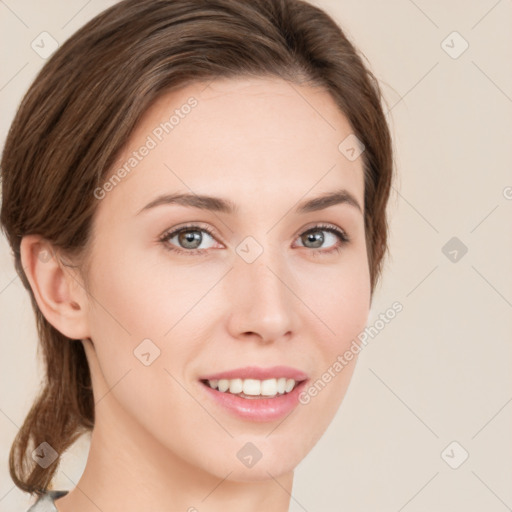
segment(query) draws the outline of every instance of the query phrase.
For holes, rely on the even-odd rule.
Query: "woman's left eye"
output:
[[[347,234],[339,228],[329,225],[318,225],[309,229],[302,234],[299,237],[303,244],[305,239],[308,243],[312,243],[315,249],[322,245],[326,239],[323,233],[326,232],[333,238],[338,240],[332,248],[317,251],[313,251],[313,254],[329,254],[333,252],[338,252],[342,250],[343,246],[347,244],[350,240]]]
[[[166,233],[159,239],[168,250],[188,255],[202,255],[208,252],[208,248],[199,248],[205,236],[201,233],[206,233],[206,236],[214,240],[215,238],[213,234],[209,229],[195,225],[190,225]],[[302,243],[302,247],[314,249],[313,253],[327,254],[334,252],[339,252],[350,240],[346,233],[337,227],[330,225],[317,225],[303,232],[299,237]],[[329,249],[319,249],[328,238],[322,233],[328,233],[332,237],[337,238],[337,243]],[[178,247],[171,242],[175,237],[180,247]],[[312,247],[308,247],[304,244],[312,243]]]

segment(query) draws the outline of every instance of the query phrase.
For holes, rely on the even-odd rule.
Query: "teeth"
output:
[[[252,379],[244,379],[243,382],[243,392],[244,394],[252,396],[256,396],[262,394],[261,391],[261,386],[262,382],[258,380]]]
[[[285,391],[286,393],[291,392],[295,385],[295,381],[292,379],[287,379],[286,382],[285,387]]]
[[[225,379],[222,379],[218,381],[218,387],[219,391],[225,392],[228,390],[229,386],[229,381]]]
[[[297,383],[294,379],[280,378],[265,379],[267,380],[245,379],[231,379],[209,380],[207,382],[209,386],[222,392],[228,392],[234,394],[242,394],[249,396],[266,396],[270,397],[291,392]]]
[[[241,393],[243,390],[243,383],[242,379],[234,379],[230,381],[229,382],[229,392],[235,394]]]

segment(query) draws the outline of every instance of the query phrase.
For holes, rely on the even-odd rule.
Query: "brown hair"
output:
[[[94,403],[89,370],[82,342],[65,337],[47,321],[39,309],[21,264],[20,245],[22,236],[38,233],[64,254],[82,255],[88,246],[93,215],[97,204],[93,191],[101,184],[140,118],[161,94],[197,81],[246,75],[279,77],[289,81],[322,87],[331,94],[365,148],[362,155],[365,175],[365,226],[372,295],[381,272],[383,258],[387,250],[387,205],[393,172],[391,137],[381,104],[382,96],[376,78],[364,65],[361,57],[339,27],[324,11],[300,0],[126,0],[108,9],[90,21],[62,45],[43,67],[23,99],[8,134],[1,163],[2,193],[1,224],[13,251],[16,270],[31,297],[46,371],[44,384],[15,439],[10,451],[9,468],[14,483],[22,490],[39,495],[50,488],[60,458],[45,469],[32,460],[31,451],[45,441],[60,455],[94,425]]]

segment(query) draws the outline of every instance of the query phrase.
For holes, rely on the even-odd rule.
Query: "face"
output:
[[[273,79],[239,78],[192,85],[164,96],[147,112],[111,171],[111,182],[95,192],[97,200],[87,278],[90,295],[87,315],[91,344],[87,350],[96,394],[102,381],[110,398],[97,403],[96,422],[100,422],[114,402],[116,419],[107,426],[115,436],[115,420],[131,418],[139,443],[157,443],[162,454],[173,455],[208,473],[240,481],[261,479],[291,471],[317,442],[335,414],[347,390],[356,358],[341,366],[338,361],[365,326],[370,306],[370,281],[364,231],[364,183],[362,158],[348,160],[337,147],[353,130],[326,91]],[[337,201],[300,208],[316,197],[344,191]],[[240,370],[227,380],[228,392],[213,389],[204,379],[225,387],[221,373]],[[294,378],[296,388],[288,394],[280,386]],[[176,200],[177,195],[192,195],[192,201]],[[218,199],[210,202],[199,195]]]

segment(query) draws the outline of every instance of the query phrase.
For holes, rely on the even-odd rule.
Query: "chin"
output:
[[[213,475],[221,479],[226,479],[230,481],[237,482],[263,481],[273,477],[277,478],[285,474],[292,472],[306,454],[304,453],[283,453],[283,449],[271,449],[270,447],[262,452],[258,452],[255,446],[258,442],[258,439],[254,439],[254,445],[249,441],[240,445],[236,443],[237,447],[233,450],[228,449],[223,451],[222,454],[212,454],[209,460],[202,460],[201,464],[204,470]],[[231,452],[233,456],[228,455]]]
[[[251,468],[237,467],[229,469],[231,472],[227,478],[227,480],[235,482],[252,482],[268,480],[273,477],[278,478],[285,474],[292,472],[296,466],[291,464],[287,464],[283,466],[282,461],[278,463],[277,461],[269,460],[265,463],[261,460]]]

